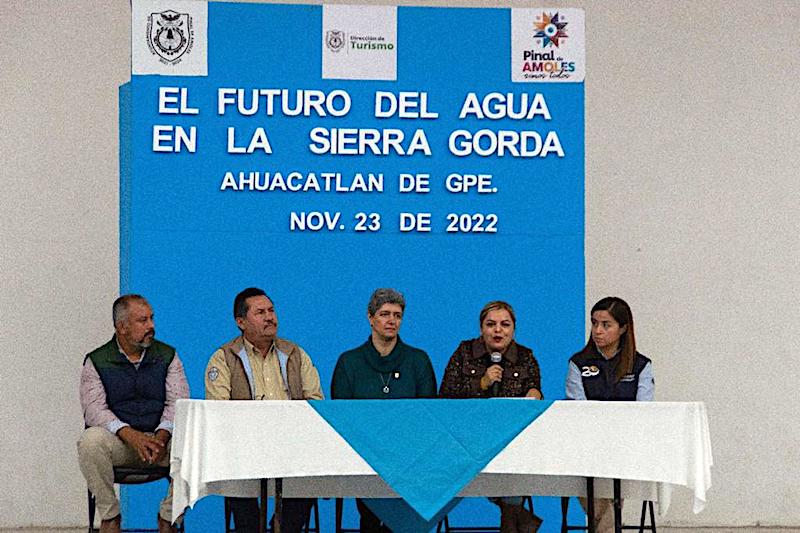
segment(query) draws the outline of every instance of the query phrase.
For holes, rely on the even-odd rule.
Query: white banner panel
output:
[[[523,8],[511,10],[511,62],[512,82],[583,82],[585,77],[585,17],[583,9],[567,8]]]
[[[382,80],[394,81],[397,77],[397,6],[330,5],[323,5],[322,51],[322,78],[327,79]]]
[[[191,0],[174,0],[167,2],[156,0],[134,0],[132,4],[132,74],[153,74],[175,76],[207,76],[207,37],[208,3]]]

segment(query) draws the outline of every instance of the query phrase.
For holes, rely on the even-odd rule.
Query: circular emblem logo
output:
[[[165,26],[158,29],[154,38],[154,43],[163,53],[170,55],[177,53],[184,45],[186,38],[181,28],[177,27],[174,28]]]
[[[185,54],[190,54],[193,43],[193,36],[192,17],[187,13],[180,13],[170,10],[157,13],[152,13],[149,18],[147,26],[147,42],[151,53],[158,56],[160,61],[165,64],[177,64]]]
[[[329,30],[326,34],[326,44],[327,48],[334,52],[339,52],[344,48],[345,44],[345,35],[343,31],[333,30]]]

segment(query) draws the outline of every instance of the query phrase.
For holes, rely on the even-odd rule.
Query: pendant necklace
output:
[[[390,391],[389,384],[392,378],[393,377],[391,371],[388,376],[388,379],[384,380],[382,373],[379,373],[379,376],[383,385],[383,386],[382,390],[384,394],[389,394]]]

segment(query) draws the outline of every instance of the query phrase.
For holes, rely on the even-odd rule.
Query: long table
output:
[[[673,487],[685,487],[694,493],[694,513],[702,511],[711,482],[712,455],[705,404],[695,402],[626,402],[558,401],[524,429],[461,490],[459,496],[513,496],[517,495],[586,496],[586,478],[594,478],[594,497],[613,497],[615,479],[621,480],[621,497],[657,501],[662,515],[668,509]],[[282,480],[283,497],[350,497],[395,498],[399,496],[376,472],[306,401],[226,401],[178,400],[171,454],[171,475],[174,483],[173,514],[175,518],[208,494],[256,498],[262,491],[262,480]],[[459,400],[437,400],[450,409],[459,417]]]

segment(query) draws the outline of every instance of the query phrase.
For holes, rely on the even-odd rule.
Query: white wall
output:
[[[118,292],[118,160],[116,87],[129,77],[129,8],[126,2],[10,2],[0,2],[0,270],[3,279],[0,294],[0,375],[2,396],[0,450],[0,526],[83,524],[86,519],[86,489],[77,465],[75,443],[83,425],[77,390],[82,358],[89,348],[111,337],[108,306]]]
[[[659,400],[703,400],[709,408],[715,463],[709,507],[702,515],[691,515],[687,498],[678,498],[668,517],[670,523],[697,525],[800,525],[798,408],[784,399],[797,388],[796,355],[799,347],[793,329],[800,321],[800,191],[800,90],[800,4],[796,2],[670,2],[626,3],[553,1],[546,5],[585,7],[587,23],[586,142],[586,213],[587,306],[608,293],[625,297],[635,310],[640,349],[655,360]],[[38,2],[9,0],[0,2],[0,258],[0,385],[2,392],[0,452],[0,527],[39,525],[80,525],[85,519],[85,486],[76,464],[74,443],[83,425],[76,392],[82,355],[111,335],[109,306],[118,291],[118,151],[117,86],[129,79],[129,4],[121,1]],[[455,2],[419,2],[423,5],[451,5]]]
[[[693,517],[687,505],[675,506],[669,517],[679,523],[800,525],[799,410],[787,397],[796,390],[798,338],[794,331],[800,318],[800,193],[797,180],[800,166],[800,58],[800,2],[765,2],[763,10],[745,2],[653,2],[632,8],[593,9],[597,4],[586,5],[588,31],[586,226],[587,305],[608,292],[627,297],[635,312],[639,348],[654,358],[658,400],[702,400],[708,406],[715,463],[709,506],[704,513]]]

